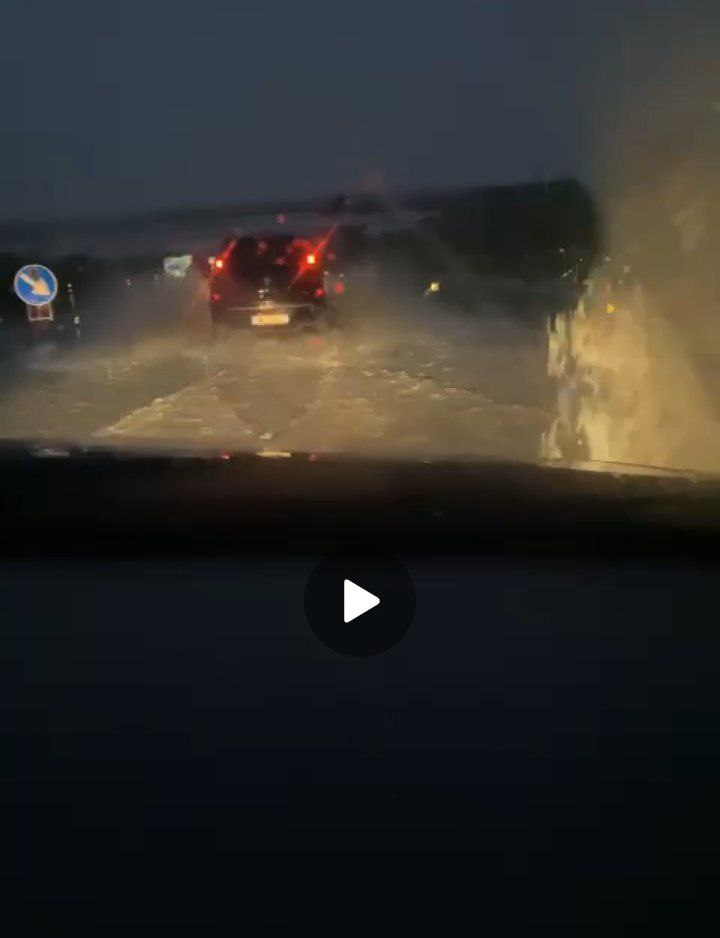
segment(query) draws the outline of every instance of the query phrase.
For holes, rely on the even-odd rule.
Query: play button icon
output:
[[[408,573],[396,558],[379,551],[344,550],[327,557],[319,563],[309,578],[305,595],[305,611],[309,625],[319,640],[332,649],[346,655],[364,657],[388,650],[404,636],[412,622],[415,606],[414,588]]]
[[[344,579],[344,622],[348,623],[359,617],[380,604],[380,599],[376,596],[350,580]]]

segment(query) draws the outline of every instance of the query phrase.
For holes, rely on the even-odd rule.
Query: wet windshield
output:
[[[413,42],[407,41],[407,17],[370,1],[361,18],[327,3],[311,18],[294,3],[260,11],[246,24],[238,6],[221,4],[203,19],[166,16],[132,0],[113,13],[112,31],[88,1],[61,18],[52,4],[40,3],[55,26],[30,67],[11,55],[0,62],[4,86],[16,89],[4,135],[0,242],[0,439],[47,443],[231,451],[331,452],[375,456],[549,461],[604,468],[613,463],[715,472],[720,468],[720,104],[714,45],[720,14],[706,4],[660,0],[653,8],[611,0],[599,6],[566,2],[481,4],[459,1],[429,16],[413,11]],[[38,6],[9,0],[8,34],[37,35]],[[267,42],[236,42],[241,20],[243,35],[272,36],[272,74],[267,80]],[[236,100],[238,69],[253,100]]]

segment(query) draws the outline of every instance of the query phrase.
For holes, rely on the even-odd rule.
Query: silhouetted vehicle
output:
[[[310,239],[287,234],[274,234],[239,237],[229,241],[214,262],[210,284],[210,311],[214,328],[247,327],[257,329],[299,329],[333,324],[333,307],[328,302],[325,284],[325,259],[328,237]]]

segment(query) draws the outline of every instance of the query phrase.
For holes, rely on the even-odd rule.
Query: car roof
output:
[[[314,229],[302,229],[298,231],[291,231],[284,229],[265,229],[257,231],[247,232],[238,231],[229,236],[225,239],[227,243],[232,240],[240,241],[259,240],[294,240],[292,239],[310,240],[325,237],[330,233],[328,228],[319,227]]]
[[[237,235],[235,239],[239,241],[242,240],[276,240],[280,239],[287,240],[292,240],[297,236],[293,233],[285,231],[260,231],[251,233]]]

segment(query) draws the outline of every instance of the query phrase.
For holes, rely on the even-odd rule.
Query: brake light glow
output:
[[[335,285],[335,292],[338,294],[343,294],[346,289],[346,284],[342,281],[338,281]]]
[[[317,263],[317,259],[315,253],[309,253],[306,257],[306,262],[308,266],[313,266]]]
[[[216,302],[220,301],[221,299],[221,294],[219,293],[212,293],[212,300]]]
[[[314,295],[319,298],[324,296],[325,295],[325,291],[322,287],[318,287],[315,291]]]
[[[224,259],[222,258],[217,258],[215,261],[214,265],[216,270],[220,270],[223,269],[224,265]]]

